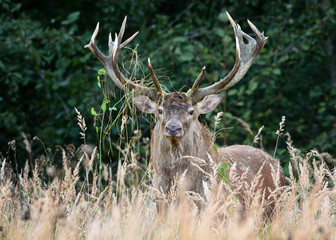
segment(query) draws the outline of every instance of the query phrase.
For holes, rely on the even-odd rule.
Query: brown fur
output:
[[[194,105],[191,100],[186,94],[174,92],[165,96],[160,104],[141,98],[137,103],[138,108],[146,112],[155,114],[157,121],[152,133],[151,144],[151,157],[154,168],[155,176],[155,186],[164,193],[168,195],[177,180],[184,176],[183,190],[196,192],[204,199],[206,199],[206,194],[205,183],[209,183],[208,177],[212,170],[211,160],[219,165],[222,161],[228,163],[230,167],[235,167],[235,172],[242,181],[247,181],[243,184],[231,184],[231,188],[238,191],[243,204],[249,196],[245,196],[248,192],[261,193],[266,200],[277,187],[273,181],[272,173],[279,171],[279,179],[278,186],[284,185],[284,175],[282,170],[279,166],[279,161],[273,158],[268,154],[261,150],[250,146],[240,145],[236,145],[218,149],[216,152],[213,147],[213,140],[209,131],[197,120],[200,113],[206,113],[212,111],[218,104],[222,98],[218,96],[213,96],[204,100]],[[182,133],[178,136],[167,134],[167,127],[170,124],[180,127]],[[260,170],[261,177],[253,189],[251,188],[256,176]],[[202,159],[203,164],[199,164],[198,159]],[[243,185],[244,189],[237,187]],[[240,178],[244,175],[244,179]]]
[[[228,162],[231,166],[236,163],[236,172],[240,177],[246,172],[247,174],[245,180],[249,189],[257,174],[260,170],[262,177],[253,191],[256,192],[260,191],[260,194],[264,194],[264,198],[270,202],[274,199],[269,199],[271,192],[275,190],[276,186],[271,175],[273,167],[274,174],[279,170],[280,175],[279,178],[279,186],[283,186],[285,183],[285,179],[282,168],[280,166],[278,160],[273,158],[267,153],[259,149],[250,146],[244,145],[234,145],[229,147],[221,148],[218,151],[223,162]],[[246,196],[240,196],[240,197],[244,204]]]
[[[184,156],[192,156],[207,160],[208,158],[207,154],[209,153],[215,159],[217,154],[216,154],[212,147],[211,137],[208,133],[207,129],[197,121],[193,129],[187,133],[190,136],[187,141],[177,143],[176,140],[170,140],[160,134],[161,128],[159,124],[156,125],[152,133],[151,144],[151,157],[156,176],[156,185],[158,189],[162,189],[166,193],[168,193],[175,179],[178,178],[188,169],[186,173],[187,185],[189,187],[185,190],[194,191],[204,196],[204,191],[202,187],[203,174],[194,166],[190,162],[191,160]],[[210,171],[209,166],[206,167],[206,171]]]

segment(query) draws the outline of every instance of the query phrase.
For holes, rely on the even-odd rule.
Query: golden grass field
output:
[[[74,156],[75,149],[57,147],[63,162],[61,170],[48,166],[52,156],[48,150],[31,164],[27,161],[25,169],[18,177],[14,176],[10,166],[5,158],[0,159],[0,239],[161,239],[294,239],[336,239],[336,173],[327,166],[336,161],[328,153],[319,154],[315,149],[305,154],[293,147],[291,140],[286,140],[290,158],[289,175],[286,187],[276,189],[273,193],[275,203],[272,218],[266,218],[264,213],[265,205],[260,200],[260,194],[250,194],[244,211],[234,193],[230,189],[230,184],[241,184],[243,188],[243,182],[229,172],[230,182],[218,181],[217,165],[213,163],[214,173],[211,179],[212,184],[207,201],[190,192],[172,191],[169,196],[165,196],[151,186],[153,171],[151,164],[145,167],[139,163],[131,150],[123,152],[123,157],[119,159],[118,172],[113,173],[105,166],[100,177],[96,165],[96,149]],[[173,199],[182,194],[186,200],[177,204],[170,200],[167,209],[158,213],[155,201],[164,201],[168,198]],[[273,174],[275,182],[277,180],[276,169]],[[31,151],[29,144],[26,144],[27,151]],[[200,211],[195,205],[203,205]],[[255,182],[260,181],[257,175]],[[174,188],[178,189],[179,181]]]

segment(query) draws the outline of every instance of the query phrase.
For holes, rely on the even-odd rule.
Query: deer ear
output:
[[[134,103],[137,108],[141,111],[145,113],[151,114],[154,113],[157,106],[157,103],[153,101],[149,98],[147,96],[141,95],[139,95],[134,97]]]
[[[200,114],[205,114],[210,112],[214,110],[219,104],[222,100],[224,96],[222,95],[216,94],[212,94],[214,95],[209,95],[204,98],[203,100],[198,103],[197,104],[198,109]]]

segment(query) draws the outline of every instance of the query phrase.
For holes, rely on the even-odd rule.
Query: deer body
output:
[[[199,193],[204,199],[206,190],[204,184],[207,178],[207,176],[191,163],[191,157],[196,157],[204,160],[210,165],[209,160],[209,155],[219,165],[222,163],[229,163],[231,167],[236,162],[238,174],[242,176],[245,170],[247,174],[244,180],[249,186],[262,166],[263,183],[258,188],[259,191],[265,189],[265,198],[267,199],[271,192],[275,190],[276,187],[270,174],[272,172],[272,168],[276,170],[278,169],[278,161],[262,150],[246,145],[235,145],[223,148],[219,148],[217,153],[213,148],[211,138],[202,125],[204,137],[197,134],[198,139],[194,142],[195,146],[199,146],[196,151],[187,151],[184,149],[178,152],[178,156],[172,151],[170,143],[166,144],[164,149],[160,148],[159,144],[163,144],[164,141],[157,143],[154,136],[151,145],[151,158],[155,171],[155,184],[157,189],[163,190],[167,195],[172,185],[182,174],[186,172],[187,187],[185,190]],[[284,185],[284,176],[281,168],[281,184]],[[210,174],[211,168],[207,167],[202,169]]]
[[[146,86],[137,84],[126,77],[120,72],[118,65],[119,52],[138,34],[136,33],[124,42],[122,40],[125,29],[126,17],[123,23],[119,33],[115,35],[115,41],[109,34],[109,55],[105,55],[97,48],[95,41],[99,28],[99,22],[89,42],[85,47],[89,49],[103,64],[107,74],[118,87],[126,91],[131,90],[135,92],[134,103],[138,109],[145,113],[154,114],[157,121],[152,134],[151,143],[151,157],[156,177],[156,187],[168,194],[175,181],[183,175],[186,180],[183,190],[195,192],[205,197],[208,174],[211,170],[210,159],[218,163],[225,162],[235,167],[238,175],[245,179],[247,187],[260,171],[262,180],[253,190],[263,192],[266,199],[275,188],[273,181],[271,170],[279,168],[278,161],[263,151],[249,146],[237,145],[218,149],[216,152],[213,148],[213,140],[211,134],[198,120],[199,114],[205,114],[214,110],[222,100],[223,95],[217,94],[233,86],[244,76],[255,59],[262,49],[267,39],[250,21],[248,23],[256,36],[256,40],[242,31],[239,25],[235,23],[231,16],[227,13],[235,34],[236,50],[236,60],[233,68],[227,76],[210,86],[203,88],[198,87],[205,73],[204,67],[190,90],[186,93],[177,92],[169,93],[164,92],[156,77],[149,59],[148,64],[154,87],[150,88]],[[284,184],[284,173],[279,169],[280,186]],[[201,165],[195,164],[194,159],[200,159]],[[247,45],[244,40],[248,41]]]
[[[184,174],[184,190],[196,192],[205,199],[208,185],[207,179],[212,170],[210,160],[219,165],[224,162],[236,167],[236,174],[245,176],[244,180],[249,188],[260,170],[263,178],[254,191],[260,190],[266,200],[270,194],[276,187],[271,176],[272,168],[277,171],[279,162],[264,151],[247,145],[235,145],[218,149],[216,152],[213,147],[213,139],[210,133],[198,120],[199,113],[205,113],[212,110],[221,100],[221,97],[213,99],[205,99],[205,103],[194,105],[192,103],[184,93],[171,93],[166,96],[164,103],[160,106],[148,99],[143,102],[143,98],[135,98],[135,103],[140,110],[147,113],[156,113],[157,123],[153,129],[151,141],[151,158],[155,171],[155,184],[158,190],[162,190],[165,194],[169,194],[172,186]],[[176,132],[169,131],[170,125],[179,126],[174,129],[181,129],[181,136],[176,137]],[[205,163],[200,166],[192,159],[202,159]],[[280,172],[280,185],[284,183],[284,178],[282,170]],[[244,204],[244,191],[241,191],[240,198]],[[158,108],[162,108],[162,112],[159,114]],[[232,186],[235,191],[235,186]]]

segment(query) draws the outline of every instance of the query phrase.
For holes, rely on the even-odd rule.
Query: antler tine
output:
[[[139,32],[138,30],[136,33],[135,33],[129,38],[122,43],[120,45],[120,49],[124,48],[124,47],[136,37]]]
[[[134,89],[138,87],[137,84],[136,84],[129,80],[121,73],[117,64],[117,56],[118,58],[120,48],[119,47],[119,39],[117,35],[118,34],[115,34],[115,38],[114,45],[112,52],[112,64],[113,70],[115,74],[122,84],[126,85],[127,84],[130,89]]]
[[[122,38],[124,33],[127,20],[127,16],[126,16],[123,21],[119,34],[115,34],[115,40],[113,44],[112,57],[112,66],[115,74],[122,84],[126,85],[127,84],[129,89],[135,89],[139,87],[139,86],[128,79],[120,72],[119,68],[117,63],[119,54],[121,48],[121,44]],[[134,34],[132,39],[127,42],[124,46],[132,40],[137,34]]]
[[[164,91],[162,90],[161,85],[160,85],[156,76],[153,68],[150,61],[150,58],[148,58],[148,66],[150,70],[151,77],[154,85],[157,90],[158,94],[160,94],[162,96],[164,95]]]
[[[111,33],[109,33],[108,46],[109,50],[109,54],[111,54],[114,48],[114,43],[112,39]]]
[[[198,76],[192,87],[188,93],[190,95],[195,94],[193,93],[197,92],[199,85],[205,74],[206,69],[205,65],[202,69],[201,73]]]
[[[155,101],[159,101],[161,97],[155,89],[144,87],[146,86],[139,85],[133,82],[124,76],[119,70],[117,63],[120,50],[126,46],[130,42],[131,42],[138,33],[138,31],[134,34],[124,42],[122,44],[121,42],[125,29],[126,22],[127,18],[125,17],[120,30],[119,35],[116,34],[115,41],[112,40],[111,33],[109,35],[108,45],[109,49],[109,55],[107,56],[100,51],[96,45],[95,40],[98,34],[99,28],[99,21],[92,36],[90,40],[89,44],[85,45],[85,48],[88,48],[100,61],[103,64],[107,74],[118,87],[125,91],[128,89],[131,90],[138,90],[138,93],[145,95]]]
[[[98,49],[95,43],[95,40],[98,34],[99,30],[99,21],[96,26],[95,30],[91,37],[89,44],[85,45],[84,48],[88,48],[104,65],[104,61],[106,61],[107,57]]]
[[[257,47],[255,49],[257,55],[258,55],[264,46],[268,38],[264,36],[264,32],[260,32],[256,26],[251,22],[248,19],[247,21],[248,23],[251,28],[256,36],[257,40]],[[246,35],[248,36],[247,33]]]
[[[262,49],[267,39],[249,20],[248,23],[256,36],[256,40],[245,33],[241,29],[239,25],[235,23],[228,12],[226,12],[232,26],[235,34],[236,46],[236,59],[235,64],[233,68],[227,76],[214,84],[205,88],[200,89],[192,94],[192,98],[195,103],[203,99],[205,96],[223,91],[231,87],[243,78],[249,68]],[[248,42],[248,44],[245,44],[243,38],[245,38]]]
[[[136,33],[135,33],[130,37],[122,43],[120,45],[120,49],[122,49],[136,37],[139,32],[138,30]],[[108,44],[109,48],[109,53],[112,53],[114,46],[114,42],[112,41],[111,32],[109,35],[109,40]]]
[[[125,16],[125,17],[122,24],[120,31],[118,35],[118,38],[119,46],[121,42],[125,31],[125,28],[127,20],[127,16]]]

